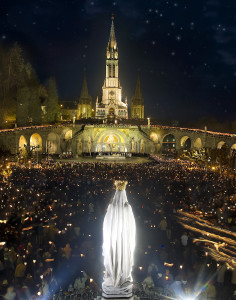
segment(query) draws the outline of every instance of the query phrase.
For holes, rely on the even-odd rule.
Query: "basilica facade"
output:
[[[119,77],[118,50],[117,41],[116,41],[114,25],[114,17],[112,17],[112,21],[111,26],[109,40],[106,51],[106,55],[105,78],[104,83],[102,87],[102,96],[100,100],[98,96],[95,105],[95,109],[93,109],[91,97],[88,92],[86,77],[84,79],[81,93],[78,104],[78,108],[77,119],[95,117],[99,119],[113,118],[116,119],[128,119],[129,117],[137,119],[144,119],[144,103],[141,90],[140,77],[138,79],[136,88],[135,93],[131,101],[131,111],[129,116],[128,104],[127,97],[123,100],[122,88]],[[94,115],[92,113],[94,110]]]

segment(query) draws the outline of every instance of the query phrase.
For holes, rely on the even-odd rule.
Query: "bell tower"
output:
[[[144,118],[144,102],[141,89],[140,77],[139,73],[138,76],[136,88],[134,95],[132,98],[131,103],[131,118],[145,119]]]
[[[118,58],[118,50],[117,43],[115,35],[114,22],[114,15],[112,15],[112,20],[109,40],[106,51],[106,73],[104,83],[102,89],[102,100],[96,102],[96,117],[104,118],[108,116],[114,116],[122,118],[128,118],[128,107],[127,103],[122,101],[122,90],[119,79]]]

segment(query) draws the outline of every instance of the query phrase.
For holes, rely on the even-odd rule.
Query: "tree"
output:
[[[46,121],[49,122],[56,122],[59,118],[59,111],[58,98],[58,94],[56,85],[56,81],[54,77],[51,77],[49,80],[47,87],[47,94],[48,94],[46,102]]]
[[[22,55],[22,50],[16,42],[13,47],[10,50],[8,54],[7,72],[6,77],[7,78],[6,85],[5,102],[5,110],[7,117],[11,119],[12,120],[15,118],[16,114],[16,107],[18,106],[17,101],[18,90],[24,86],[25,84],[26,79],[25,64],[24,59]]]
[[[5,103],[6,85],[6,68],[7,64],[6,53],[3,48],[1,44],[0,46],[0,124],[2,125],[4,121],[5,113],[4,109],[5,107]]]
[[[30,90],[29,109],[29,120],[34,124],[40,124],[42,119],[41,99],[41,86],[38,81],[37,76],[33,68],[31,68],[31,72],[29,74],[29,81],[28,85]]]
[[[13,47],[6,51],[1,45],[0,48],[0,103],[1,101],[0,107],[0,111],[1,117],[0,122],[2,124],[8,121],[14,122],[16,118],[16,109],[18,105],[17,103],[18,95],[18,90],[25,85],[26,77],[25,66],[24,59],[22,55],[22,50],[16,42]]]
[[[18,89],[17,98],[17,103],[16,118],[17,124],[21,126],[24,125],[28,124],[29,120],[29,100],[31,95],[30,94],[30,90],[28,86],[21,87],[23,88]]]

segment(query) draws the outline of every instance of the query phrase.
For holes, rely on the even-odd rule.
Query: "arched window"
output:
[[[190,150],[191,146],[191,139],[187,136],[183,136],[181,139],[180,143],[183,150]]]
[[[174,136],[175,135],[169,134],[165,136],[162,143],[162,152],[164,153],[175,152],[176,148],[176,140]]]
[[[34,152],[35,151],[42,151],[42,140],[41,136],[38,133],[34,133],[30,138],[30,150]]]

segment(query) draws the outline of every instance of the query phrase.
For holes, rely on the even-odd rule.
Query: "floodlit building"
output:
[[[86,76],[84,74],[84,78],[81,92],[78,104],[77,119],[85,118],[89,118],[92,117],[92,98],[89,94],[88,92]]]
[[[116,117],[126,119],[128,118],[128,108],[127,97],[124,102],[122,99],[122,88],[120,84],[119,76],[118,55],[118,50],[114,27],[114,17],[112,17],[112,21],[110,35],[106,53],[106,75],[102,89],[102,99],[97,98],[96,103],[96,118]]]
[[[138,74],[138,78],[135,93],[133,97],[132,96],[131,105],[131,118],[145,119],[144,118],[144,102],[141,89],[140,77]]]

